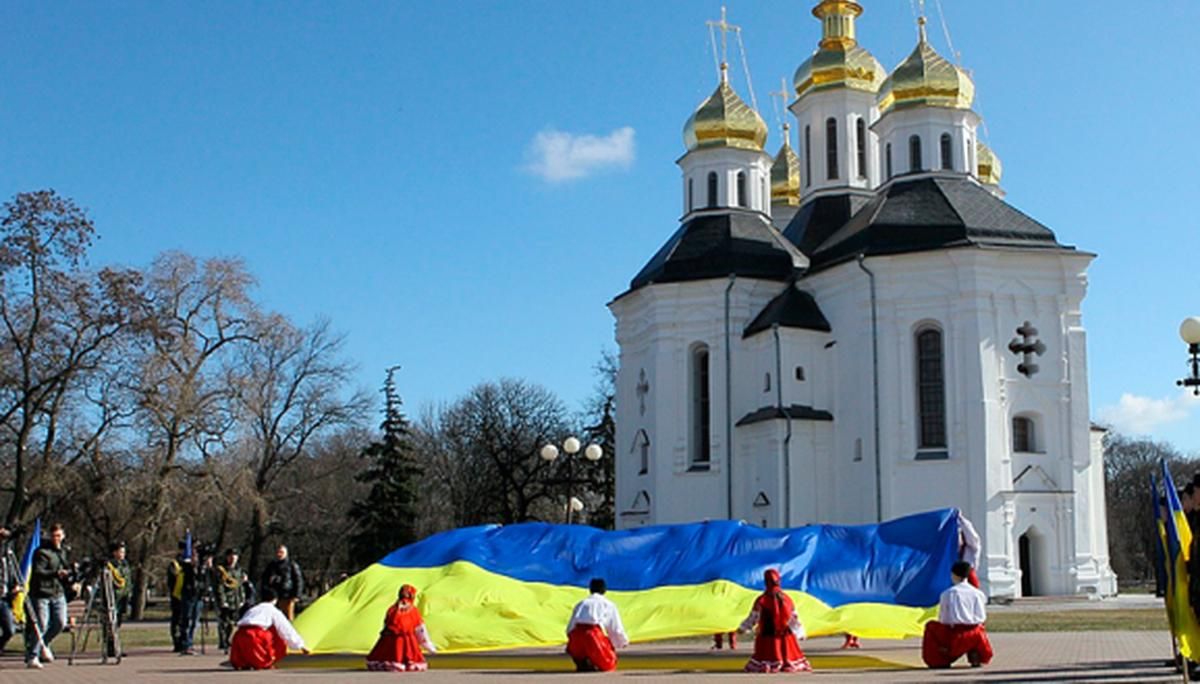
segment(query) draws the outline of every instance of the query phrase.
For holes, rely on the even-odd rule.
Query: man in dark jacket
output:
[[[267,564],[261,582],[262,586],[271,588],[278,598],[277,606],[287,617],[289,621],[294,620],[294,613],[296,600],[303,592],[303,579],[300,566],[288,557],[288,548],[282,544],[277,547],[276,554],[276,559]]]
[[[17,577],[18,569],[16,565],[15,556],[11,549],[11,532],[6,528],[0,526],[0,652],[4,651],[5,647],[15,632],[15,626],[11,603],[14,590],[17,586]]]
[[[44,661],[49,662],[54,659],[49,647],[52,641],[62,630],[66,623],[67,603],[63,584],[69,575],[69,567],[63,543],[65,532],[61,523],[56,523],[49,528],[49,536],[42,541],[35,555],[29,581],[29,601],[27,605],[24,635],[26,664],[28,668],[42,669]]]

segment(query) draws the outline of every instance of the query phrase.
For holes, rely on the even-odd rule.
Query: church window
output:
[[[804,146],[805,168],[805,176],[806,186],[811,186],[812,173],[811,172],[811,127],[806,124],[804,131]]]
[[[718,181],[716,172],[710,172],[707,177],[707,206],[710,208],[718,206],[717,205]]]
[[[764,387],[763,392],[769,392],[771,388],[771,376],[769,372],[764,375]]]
[[[941,168],[945,170],[953,170],[952,151],[952,143],[950,133],[942,133],[940,140]]]
[[[826,120],[826,143],[827,179],[834,180],[838,178],[837,133],[837,123],[836,119],[831,117]]]
[[[945,399],[943,343],[941,331],[933,328],[926,328],[919,331],[916,336],[917,350],[916,367],[918,401],[919,449],[943,448],[947,447],[946,432],[946,404]]]
[[[892,147],[891,143],[887,143],[886,148],[886,175],[889,180],[893,176],[892,153]]]
[[[921,140],[919,136],[913,134],[909,139],[910,172],[922,171],[922,159]]]
[[[635,448],[638,452],[640,461],[638,475],[645,474],[648,472],[650,459],[650,441],[645,429],[639,429],[635,439]]]
[[[856,122],[856,135],[858,178],[867,178],[866,146],[866,137],[865,122],[860,116]]]
[[[691,355],[691,421],[690,470],[708,470],[711,459],[711,415],[709,378],[710,362],[708,346],[700,345],[694,349]]]
[[[741,207],[747,207],[747,202],[746,197],[747,193],[746,176],[745,172],[739,172],[737,176],[737,205]]]
[[[803,366],[795,366],[795,377],[797,381],[805,381],[805,372]]]
[[[1012,426],[1013,452],[1031,453],[1036,451],[1036,439],[1034,422],[1031,418],[1024,416],[1013,417]]]
[[[693,177],[688,179],[687,202],[687,209],[689,212],[694,209],[694,181]]]

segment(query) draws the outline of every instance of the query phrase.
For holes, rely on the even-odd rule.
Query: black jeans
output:
[[[3,651],[5,647],[15,633],[15,622],[8,599],[0,599],[0,651]]]

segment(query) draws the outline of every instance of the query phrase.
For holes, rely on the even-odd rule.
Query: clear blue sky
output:
[[[656,0],[652,2],[8,2],[0,3],[0,196],[51,186],[89,209],[102,235],[92,262],[144,265],[164,249],[243,258],[259,280],[259,298],[302,323],[326,315],[345,335],[364,387],[376,388],[389,364],[404,366],[397,382],[412,414],[425,404],[452,400],[480,381],[511,375],[544,384],[576,408],[594,384],[592,368],[604,348],[616,348],[606,306],[678,225],[680,126],[716,83],[705,20],[719,16],[719,2]],[[955,47],[974,76],[991,146],[1003,160],[1008,201],[1057,231],[1061,241],[1095,253],[1086,308],[1093,412],[1193,451],[1200,448],[1200,414],[1172,385],[1187,369],[1177,327],[1183,316],[1200,313],[1192,262],[1200,255],[1195,74],[1200,61],[1200,2],[1177,1],[1134,10],[1127,2],[942,2]],[[768,148],[780,145],[769,95],[815,48],[820,28],[804,1],[727,0],[730,21],[741,25],[758,102],[773,131]],[[890,70],[916,44],[912,2],[865,0],[858,38]],[[548,179],[533,150],[541,142],[574,150]],[[935,2],[929,1],[931,41],[949,56]],[[733,85],[749,100],[739,67]]]

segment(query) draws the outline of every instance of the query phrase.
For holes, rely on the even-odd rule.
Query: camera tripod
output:
[[[101,664],[107,664],[111,660],[113,664],[120,664],[123,656],[117,620],[117,608],[112,574],[106,563],[96,580],[88,588],[89,594],[81,625],[77,628],[81,630],[81,638],[73,641],[68,664],[73,665],[78,652],[86,652],[89,637],[92,631],[98,628],[101,633],[100,638]]]

